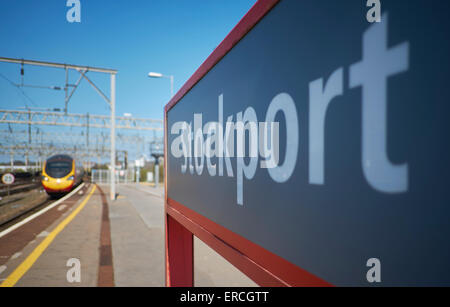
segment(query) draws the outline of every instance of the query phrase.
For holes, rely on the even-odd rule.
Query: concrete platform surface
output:
[[[117,185],[117,200],[109,201],[109,189],[107,185],[87,185],[73,198],[68,200],[27,224],[16,229],[0,240],[0,285],[27,286],[119,286],[157,287],[164,286],[164,192],[162,187],[156,188],[148,185],[132,183]],[[253,282],[200,240],[194,239],[195,286],[257,286]],[[17,240],[27,240],[18,245]],[[15,244],[15,249],[5,247]]]

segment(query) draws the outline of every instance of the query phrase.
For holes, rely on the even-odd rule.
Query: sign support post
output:
[[[177,287],[194,287],[193,240],[193,234],[169,215],[166,215],[166,246],[168,247],[166,250],[166,286]]]

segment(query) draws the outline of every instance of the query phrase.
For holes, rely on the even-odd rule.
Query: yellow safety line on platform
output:
[[[40,256],[56,237],[75,217],[85,206],[96,188],[95,184],[91,191],[88,195],[78,207],[65,219],[36,247],[33,251],[4,281],[0,286],[1,287],[13,287],[20,279],[32,266],[37,260]]]

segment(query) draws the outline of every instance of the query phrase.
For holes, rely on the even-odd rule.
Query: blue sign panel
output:
[[[450,195],[448,191],[450,168],[450,94],[448,88],[450,72],[450,23],[447,15],[450,10],[450,1],[383,0],[378,8],[379,1],[367,1],[303,0],[284,0],[277,5],[168,112],[168,197],[334,285],[450,285]]]

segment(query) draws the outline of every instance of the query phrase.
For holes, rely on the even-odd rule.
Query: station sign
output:
[[[450,171],[450,93],[447,89],[450,75],[450,23],[447,16],[450,6],[446,1],[381,1],[380,19],[367,19],[369,8],[364,1],[306,0],[279,1],[259,1],[166,107],[166,154],[167,214],[224,255],[227,259],[260,284],[361,286],[450,285],[450,195],[447,188]]]

